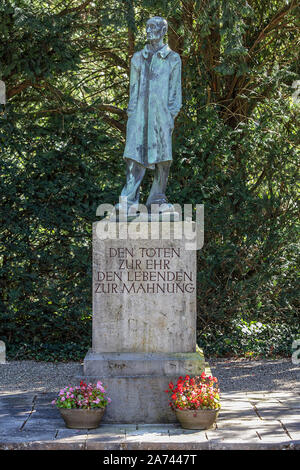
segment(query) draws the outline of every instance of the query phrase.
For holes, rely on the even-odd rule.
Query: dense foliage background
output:
[[[0,108],[1,205],[0,278],[0,339],[5,340],[10,358],[63,359],[79,359],[84,357],[91,340],[91,225],[94,220],[97,206],[102,203],[116,203],[125,178],[125,166],[122,157],[125,139],[130,59],[133,53],[145,45],[145,20],[154,15],[164,16],[169,22],[168,42],[171,48],[180,54],[182,59],[184,104],[176,123],[174,135],[174,157],[168,190],[169,200],[174,203],[203,203],[205,207],[205,245],[198,255],[198,297],[199,345],[205,348],[205,354],[290,355],[292,339],[299,336],[299,293],[297,283],[299,253],[297,243],[297,155],[299,115],[298,93],[294,86],[299,74],[298,52],[299,48],[299,3],[293,0],[138,0],[2,0],[0,7],[0,79],[6,83],[7,105]],[[147,195],[152,176],[147,174],[142,194]]]

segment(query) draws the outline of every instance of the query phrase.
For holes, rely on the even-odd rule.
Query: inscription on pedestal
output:
[[[147,294],[172,294],[182,292],[193,293],[195,290],[195,279],[192,271],[176,270],[172,262],[174,258],[181,258],[181,248],[153,248],[139,247],[138,249],[118,248],[109,247],[106,251],[106,257],[110,258],[113,270],[105,271],[99,269],[95,272],[94,281],[94,294],[108,294],[110,293],[121,294],[125,293],[132,294],[142,293]]]
[[[96,223],[94,226],[93,251],[93,351],[101,353],[115,352],[180,353],[196,351],[196,251],[186,250],[186,241],[183,237],[179,239],[172,238],[154,239],[148,238],[150,224],[146,223],[141,224],[139,239],[108,238],[102,239],[97,235]],[[177,233],[176,228],[180,222],[173,222],[171,233]],[[162,223],[163,234],[166,224]]]

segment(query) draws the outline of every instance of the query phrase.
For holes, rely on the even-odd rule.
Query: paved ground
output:
[[[67,429],[57,409],[53,408],[50,404],[60,387],[69,383],[77,383],[82,369],[79,363],[63,364],[50,364],[21,361],[0,365],[0,449],[50,449],[147,450],[190,450],[215,449],[300,449],[300,417],[299,366],[292,364],[290,360],[268,361],[253,361],[211,360],[210,363],[213,374],[219,378],[221,392],[222,408],[215,429],[204,431],[190,431],[181,429],[179,425],[143,425],[127,424],[115,425],[103,424],[96,430],[86,430],[80,431]]]

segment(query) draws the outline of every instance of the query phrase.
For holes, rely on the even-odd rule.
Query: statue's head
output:
[[[168,27],[168,23],[167,22],[164,18],[157,16],[156,16],[149,19],[146,24],[146,28],[147,40],[152,41],[156,41],[162,39],[165,35],[167,31]]]

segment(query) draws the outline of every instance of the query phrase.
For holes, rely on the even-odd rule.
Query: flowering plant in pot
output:
[[[170,396],[170,400],[169,405],[176,414],[178,420],[183,428],[192,429],[209,429],[215,424],[221,405],[217,378],[212,376],[207,376],[204,371],[201,376],[191,377],[187,375],[178,379],[176,386],[170,381],[169,387],[166,391]]]
[[[81,381],[79,386],[72,387],[71,385],[65,387],[60,390],[56,399],[52,401],[52,405],[56,405],[60,412],[68,428],[83,429],[92,429],[98,427],[105,411],[106,407],[112,400],[106,395],[106,391],[101,381],[99,381],[95,384],[87,383]]]

